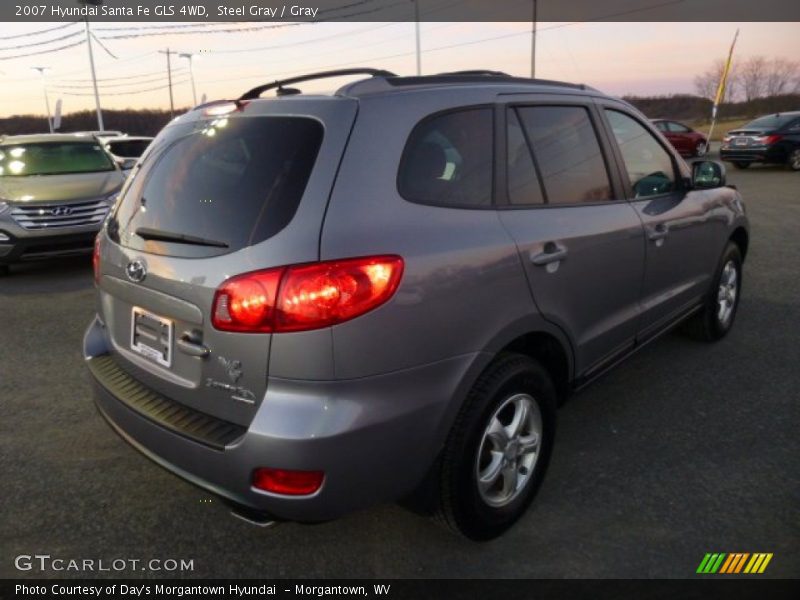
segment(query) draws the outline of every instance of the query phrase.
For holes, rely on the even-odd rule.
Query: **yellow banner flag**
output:
[[[723,71],[718,87],[714,104],[715,112],[718,105],[723,101],[725,92],[727,79],[729,74],[735,45],[739,34],[738,28],[737,30],[732,43],[727,60],[724,66]]]

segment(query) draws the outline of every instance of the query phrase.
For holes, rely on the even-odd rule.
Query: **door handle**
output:
[[[195,341],[195,340],[191,334],[187,332],[182,335],[176,342],[176,344],[179,350],[188,355],[196,357],[203,358],[210,354],[210,349],[204,345]]]
[[[651,229],[648,234],[648,238],[652,241],[656,241],[664,239],[669,234],[669,230],[664,224],[659,224]]]
[[[530,254],[530,259],[533,264],[537,266],[543,266],[560,261],[566,258],[568,251],[566,247],[557,244],[553,242],[547,242],[544,246],[543,252]]]

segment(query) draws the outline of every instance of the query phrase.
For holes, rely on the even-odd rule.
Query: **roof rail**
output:
[[[553,80],[518,77],[497,71],[483,70],[470,70],[466,71],[447,72],[433,75],[397,77],[386,79],[387,83],[393,86],[406,86],[445,83],[478,83],[519,84],[533,84],[572,88],[582,90],[593,89],[583,84],[576,84]]]
[[[271,83],[261,85],[251,89],[239,97],[238,101],[251,100],[258,98],[263,92],[272,89],[277,89],[279,95],[298,93],[297,90],[287,89],[283,86],[305,81],[343,76],[352,75],[370,75],[373,77],[397,77],[394,73],[384,70],[369,68],[353,68],[319,72],[281,80],[277,80]]]

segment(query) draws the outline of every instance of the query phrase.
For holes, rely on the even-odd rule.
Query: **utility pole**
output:
[[[94,92],[99,132],[103,131],[104,127],[97,82],[93,53],[89,21],[87,15],[84,20],[85,24],[86,41],[87,45]],[[79,4],[102,5],[104,0],[78,0]]]
[[[50,68],[46,67],[32,67],[32,70],[38,71],[41,77],[41,78],[46,106],[48,125],[50,134],[54,132],[53,122],[50,109],[49,101],[46,84],[45,73]]]
[[[186,53],[180,53],[179,56],[187,59],[188,61],[190,78],[192,90],[193,106],[197,106],[196,90],[195,85],[195,81],[193,73],[193,65],[192,61],[194,54],[192,53],[188,52]]]
[[[90,27],[88,18],[88,14],[85,18],[85,28],[89,59],[95,99],[98,127],[99,132],[104,130],[104,126],[97,82],[95,66],[93,55]]]
[[[537,18],[537,0],[532,0],[532,19],[531,42],[532,43],[531,50],[531,78],[535,78],[536,64],[536,40]]]
[[[421,76],[421,54],[420,31],[419,4],[419,0],[412,0],[414,7],[415,32],[416,34],[416,75]]]
[[[174,118],[174,102],[172,85],[171,64],[171,50],[167,47],[165,51],[158,51],[166,54],[167,63],[169,95],[170,101],[170,118]]]

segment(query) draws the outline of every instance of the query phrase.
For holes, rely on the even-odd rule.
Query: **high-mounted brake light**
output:
[[[201,108],[204,116],[222,116],[241,110],[243,110],[248,103],[247,101],[240,102],[230,101],[218,101],[195,108]]]
[[[324,477],[324,471],[301,471],[267,468],[258,468],[253,473],[252,486],[258,489],[277,494],[296,496],[313,494],[321,487]]]
[[[231,278],[222,284],[216,293],[212,310],[212,324],[219,330],[257,333],[303,331],[326,327],[355,318],[383,304],[393,296],[399,284],[403,270],[403,260],[397,256],[376,256],[298,265],[248,273]]]

